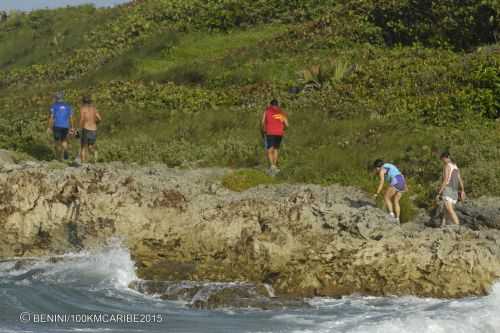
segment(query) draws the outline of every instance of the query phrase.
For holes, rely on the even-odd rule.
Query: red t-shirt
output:
[[[279,107],[275,106],[271,106],[267,108],[265,116],[265,130],[267,135],[282,136],[284,135],[285,124],[286,115]]]

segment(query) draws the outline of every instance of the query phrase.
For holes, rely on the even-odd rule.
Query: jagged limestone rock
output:
[[[472,230],[466,227],[434,229],[412,223],[400,226],[391,223],[364,193],[356,189],[338,186],[288,185],[262,186],[240,193],[231,192],[220,185],[222,176],[229,171],[221,169],[175,170],[160,166],[141,167],[124,165],[119,163],[78,168],[53,169],[42,163],[33,163],[0,175],[0,257],[51,255],[101,246],[113,237],[119,237],[130,250],[136,262],[139,276],[144,279],[159,281],[200,281],[265,283],[272,285],[278,295],[301,296],[338,296],[356,293],[371,295],[412,295],[436,297],[459,297],[485,294],[494,281],[500,277],[500,231],[496,229]],[[219,295],[223,299],[232,292],[226,291]]]

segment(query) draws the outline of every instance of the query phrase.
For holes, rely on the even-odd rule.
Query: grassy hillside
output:
[[[143,163],[158,161],[174,166],[225,166],[251,168],[265,166],[259,129],[260,115],[271,98],[279,98],[290,116],[291,127],[284,143],[281,181],[351,184],[372,190],[375,185],[367,170],[367,165],[378,156],[397,163],[410,178],[413,203],[426,207],[435,188],[440,168],[435,153],[449,148],[462,168],[470,195],[500,195],[500,51],[499,36],[500,6],[497,1],[430,1],[318,0],[312,1],[258,0],[147,0],[111,9],[96,9],[89,6],[12,15],[0,24],[0,147],[20,151],[41,159],[52,159],[49,137],[45,133],[47,111],[54,91],[63,89],[76,107],[82,94],[91,92],[105,118],[99,134],[100,158],[104,161],[119,160]]]

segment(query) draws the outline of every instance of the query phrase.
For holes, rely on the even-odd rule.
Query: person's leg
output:
[[[278,136],[276,140],[275,153],[275,166],[278,167],[278,162],[280,149],[281,147],[283,137],[282,136]]]
[[[401,213],[400,204],[400,200],[402,196],[402,194],[401,192],[397,192],[394,196],[393,198],[394,200],[394,212],[397,219],[400,220],[400,211]]]
[[[85,159],[84,144],[85,146],[84,137],[84,133],[83,128],[80,133],[80,149],[79,153],[80,163],[83,163]]]
[[[54,151],[55,157],[58,161],[60,159],[61,155],[60,151],[61,149],[60,145],[61,143],[61,139],[60,134],[58,128],[55,127],[51,130],[53,131],[54,147]]]
[[[89,136],[88,139],[88,151],[91,156],[92,154],[92,161],[96,164],[98,159],[97,154],[97,146],[96,148],[97,133],[96,131],[92,131]]]
[[[80,162],[83,163],[86,161],[87,157],[87,146],[86,131],[83,127],[80,132]]]
[[[81,162],[83,163],[87,161],[88,157],[88,145],[86,144],[82,144],[81,147]]]
[[[61,160],[62,155],[61,152],[62,148],[61,147],[61,142],[57,140],[56,140],[54,144],[54,147],[55,157],[57,160]]]
[[[66,137],[61,143],[62,151],[62,156],[63,160],[67,160],[68,158],[68,141]]]
[[[451,202],[447,200],[445,200],[445,207],[449,217],[450,217],[450,219],[455,225],[459,225],[460,223],[457,215],[454,209],[454,204]]]
[[[441,227],[442,227],[446,226],[447,222],[451,219],[449,217],[448,211],[444,202],[443,201],[442,214],[442,222]]]
[[[88,147],[88,155],[90,155],[94,163],[97,162],[96,148],[94,144],[89,144]]]
[[[279,150],[280,149],[275,148],[273,150],[273,164],[276,168],[278,164]]]
[[[396,193],[396,189],[393,187],[389,187],[385,193],[384,197],[384,201],[387,208],[390,214],[395,216],[394,213],[392,199]]]
[[[267,149],[267,155],[271,168],[274,164],[274,149],[275,148],[271,147]]]

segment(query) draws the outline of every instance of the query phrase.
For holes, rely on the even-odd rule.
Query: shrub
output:
[[[402,44],[409,45],[417,42],[433,46],[451,46],[458,50],[470,49],[476,46],[495,42],[500,26],[499,20],[500,12],[500,7],[492,2],[475,0],[471,1],[455,0],[413,0],[393,1],[386,1],[368,2],[371,20],[378,26],[382,28],[385,40],[388,45]],[[355,1],[353,5],[355,7],[362,1]]]

